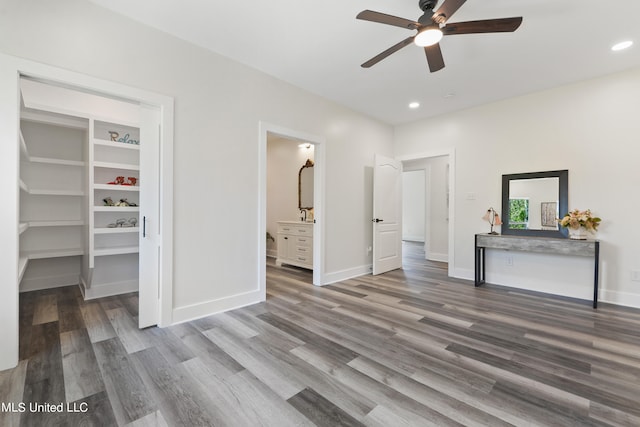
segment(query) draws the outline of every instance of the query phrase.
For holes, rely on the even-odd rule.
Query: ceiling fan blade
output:
[[[424,48],[428,63],[430,71],[432,73],[440,70],[445,67],[443,56],[440,47],[439,43],[435,44]]]
[[[447,22],[451,17],[467,0],[445,0],[445,1],[438,10],[434,12],[432,19],[438,24]]]
[[[469,34],[476,33],[486,33],[509,32],[513,32],[521,25],[523,18],[521,17],[515,17],[511,18],[506,18],[474,21],[462,22],[448,24],[442,28],[443,35]]]
[[[417,22],[402,18],[382,13],[369,10],[364,10],[356,16],[357,19],[380,23],[399,27],[407,29],[418,29],[421,25]]]
[[[404,47],[412,43],[415,37],[413,36],[407,38],[379,54],[362,64],[361,67],[368,68],[376,64],[387,57]]]

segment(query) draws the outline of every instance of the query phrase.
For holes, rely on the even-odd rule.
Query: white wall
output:
[[[258,234],[259,167],[259,121],[326,138],[326,218],[317,218],[325,227],[325,274],[335,278],[343,277],[372,263],[366,248],[371,245],[371,169],[375,152],[390,156],[393,152],[391,127],[235,62],[81,0],[62,0],[54,3],[40,0],[10,0],[3,2],[0,18],[0,52],[21,57],[174,97],[175,103],[174,168],[174,322],[205,314],[212,308],[230,308],[238,301],[234,297],[255,291],[258,287],[258,243],[263,237]],[[7,248],[16,247],[14,234],[15,212],[10,209],[2,221],[8,228]],[[1,152],[12,158],[15,150],[11,148]],[[6,195],[8,200],[17,200],[13,190]],[[9,126],[15,113],[6,116]],[[2,281],[0,286],[10,286],[9,281]]]
[[[423,216],[425,241],[425,253],[426,259],[444,262],[448,262],[448,231],[449,227],[448,216],[448,183],[447,178],[449,161],[448,156],[438,156],[403,162],[405,171],[424,171],[425,184],[424,188],[425,194],[423,200],[427,207]]]
[[[402,222],[402,239],[407,241],[424,242],[425,238],[426,212],[425,214],[426,200],[426,171],[422,169],[418,170],[404,171],[402,189],[403,193]]]
[[[640,209],[640,200],[637,196],[637,160],[640,156],[640,122],[637,118],[640,111],[640,70],[636,69],[593,80],[536,93],[397,127],[395,132],[396,156],[406,156],[431,150],[456,147],[455,244],[454,270],[456,276],[471,279],[473,275],[473,235],[487,231],[487,224],[481,218],[488,206],[501,206],[501,174],[569,169],[569,208],[590,209],[604,220],[596,237],[601,240],[601,300],[640,307],[640,283],[631,281],[631,270],[640,270],[640,261],[637,256],[640,234],[630,223],[630,217]],[[488,250],[487,276],[488,282],[589,299],[592,293],[592,262],[587,259],[512,252],[513,266],[506,265],[504,252]]]
[[[267,230],[275,238],[276,242],[267,241],[267,254],[272,257],[277,255],[277,221],[288,220],[299,220],[301,214],[298,208],[298,176],[300,169],[308,159],[314,161],[314,145],[309,148],[301,148],[297,146],[302,142],[270,135],[267,142],[267,216],[266,220]]]

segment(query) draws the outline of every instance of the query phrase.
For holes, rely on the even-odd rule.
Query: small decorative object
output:
[[[108,131],[108,132],[110,136],[110,140],[115,142],[119,136],[119,133],[114,131]]]
[[[495,208],[490,207],[482,218],[484,220],[489,222],[490,224],[490,232],[487,234],[497,235],[498,233],[492,229],[495,226],[502,225],[502,222],[499,215],[494,209]]]
[[[103,198],[104,206],[114,206],[115,204],[112,199],[111,197],[108,197],[104,199]]]
[[[117,176],[114,181],[110,182],[108,182],[108,184],[115,185],[123,185],[125,182],[125,177],[123,176]]]
[[[128,133],[124,135],[124,136],[120,138],[118,132],[114,131],[108,131],[108,132],[110,136],[110,140],[114,142],[118,142],[130,144],[139,145],[139,141],[130,138],[130,134]]]
[[[560,225],[567,228],[569,232],[569,239],[586,240],[588,235],[586,232],[595,233],[601,221],[601,218],[593,216],[590,209],[582,211],[578,209],[574,209],[568,213],[558,221]]]

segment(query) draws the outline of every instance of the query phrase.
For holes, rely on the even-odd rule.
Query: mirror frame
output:
[[[313,209],[313,206],[311,206],[303,207],[301,202],[302,188],[301,182],[302,174],[305,168],[312,168],[314,167],[314,163],[311,159],[307,159],[305,163],[300,169],[298,175],[298,209],[302,210],[303,209]]]
[[[534,230],[512,229],[509,226],[509,198],[510,182],[514,180],[549,178],[559,178],[559,191],[558,195],[559,211],[559,217],[562,218],[568,211],[568,170],[555,170],[557,171],[536,172],[502,175],[502,220],[503,222],[501,230],[503,235],[512,235],[536,237],[568,238],[568,230],[564,227],[559,226],[558,230]]]

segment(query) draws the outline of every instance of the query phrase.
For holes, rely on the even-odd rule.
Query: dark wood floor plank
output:
[[[288,399],[289,403],[318,426],[325,426],[329,427],[336,426],[364,426],[358,421],[313,390],[314,389],[306,388],[305,389]]]
[[[156,411],[158,406],[147,390],[146,386],[143,382],[137,367],[131,360],[124,347],[117,337],[98,342],[93,345],[100,370],[115,416],[119,424],[125,424],[136,420]]]
[[[66,402],[73,402],[101,392],[105,390],[104,385],[98,364],[87,332],[84,328],[60,333],[62,357],[63,373],[65,386]]]
[[[140,351],[132,355],[136,362],[137,370],[143,379],[145,387],[153,397],[164,417],[170,425],[183,426],[204,426],[215,425],[219,421],[215,414],[207,404],[206,396],[202,395],[197,385],[180,369],[166,361],[157,348],[152,347]]]

